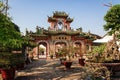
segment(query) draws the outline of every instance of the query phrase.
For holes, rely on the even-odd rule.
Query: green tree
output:
[[[4,51],[9,50],[10,51],[15,48],[19,48],[22,47],[23,41],[21,34],[21,32],[20,34],[18,27],[17,29],[15,24],[14,26],[14,23],[10,20],[12,19],[2,13],[0,13],[0,51]]]
[[[116,4],[118,5],[115,5],[111,7],[110,8],[107,12],[107,13],[104,17],[104,19],[106,22],[105,26],[104,24],[104,29],[105,31],[109,31],[110,34],[114,34],[114,40],[116,35],[115,33],[118,32],[120,35],[120,4]]]

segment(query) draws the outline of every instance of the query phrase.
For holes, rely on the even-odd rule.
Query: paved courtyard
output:
[[[66,70],[63,65],[61,65],[59,60],[57,59],[53,60],[47,59],[49,60],[44,59],[40,59],[36,61],[35,61],[30,64],[26,66],[24,70],[17,71],[17,76],[15,80],[82,80],[81,77],[82,73],[84,72],[83,67],[79,65],[77,59],[75,60],[74,61],[71,69],[70,70]],[[114,80],[120,80],[120,78],[115,78],[117,79],[111,79]]]
[[[17,72],[17,76],[16,80],[80,80],[81,78],[81,76],[80,76],[83,70],[81,66],[79,65],[77,61],[74,61],[71,69],[70,70],[66,70],[63,65],[61,65],[59,60],[55,59],[57,60],[52,60],[40,59],[40,60],[32,62],[32,63],[25,67],[27,68],[25,70],[21,70]]]

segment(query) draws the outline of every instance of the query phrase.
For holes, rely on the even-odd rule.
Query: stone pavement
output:
[[[59,60],[58,59],[52,60],[48,59],[50,60],[42,59],[38,59],[40,60],[35,61],[30,64],[26,66],[26,69],[18,71],[17,73],[17,77],[16,80],[81,80],[81,76],[80,76],[83,70],[82,68],[78,63],[78,61],[74,61],[71,69],[70,70],[66,70],[64,67],[64,65],[61,65]]]

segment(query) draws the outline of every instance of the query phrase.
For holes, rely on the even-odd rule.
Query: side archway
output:
[[[37,42],[38,46],[37,47],[37,52],[36,50],[38,58],[47,58],[49,51],[49,46],[48,42],[44,40],[41,40]]]

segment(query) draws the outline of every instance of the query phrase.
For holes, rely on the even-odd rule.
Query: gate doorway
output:
[[[47,58],[47,44],[45,42],[44,44],[42,43],[39,44],[38,54],[38,58]]]

